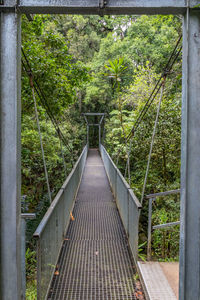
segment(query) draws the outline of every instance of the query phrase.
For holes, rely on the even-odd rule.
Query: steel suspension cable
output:
[[[132,147],[132,138],[130,141],[128,155],[126,164],[125,173],[124,177],[126,177],[127,172],[128,170],[128,177],[130,187],[131,185],[131,180],[130,165],[130,155]]]
[[[140,112],[130,132],[127,137],[128,141],[137,129],[152,103],[154,101],[162,86],[162,79],[167,77],[167,76],[172,69],[175,62],[179,56],[181,52],[182,48],[182,46],[180,47],[178,51],[177,50],[182,39],[182,35],[181,35],[178,40],[174,49],[166,65],[165,66],[162,74],[158,80],[154,88],[146,102],[144,106]]]
[[[60,137],[60,142],[61,152],[63,163],[64,169],[65,177],[67,177],[67,171],[66,164],[64,156],[63,147],[61,138]]]
[[[35,90],[38,95],[39,99],[40,97],[41,102],[44,106],[45,110],[46,110],[48,115],[56,129],[57,130],[59,126],[58,126],[57,122],[54,117],[48,104],[48,103],[45,98],[36,79],[34,79],[35,84],[34,86]],[[23,51],[22,49],[22,52],[25,58],[28,68],[28,70],[23,60],[22,58],[22,63],[25,70],[28,76],[30,75],[30,72],[33,76],[33,73],[29,63]]]
[[[153,102],[158,94],[160,90],[163,86],[163,83],[162,78],[165,81],[167,77],[172,69],[174,65],[182,50],[182,44],[179,49],[180,50],[177,50],[182,39],[182,35],[180,35],[172,52],[163,70],[163,72],[157,82],[154,88],[146,102],[144,106],[140,112],[129,134],[127,135],[126,140],[129,141],[134,135],[139,126],[147,112]],[[117,165],[118,163],[120,154],[122,150],[120,148],[117,154]],[[126,168],[127,169],[128,167],[128,163],[127,161]],[[128,159],[130,160],[130,153]],[[129,163],[129,168],[130,166],[130,161]],[[127,171],[126,169],[125,173],[125,175]],[[128,180],[131,181],[131,179]]]
[[[61,150],[61,154],[63,162],[65,176],[67,176],[67,171],[66,164],[64,156],[63,147],[62,139],[61,137],[62,131],[61,133],[59,126],[57,129],[57,127],[55,128],[58,134],[59,139],[60,143]],[[31,72],[29,72],[29,77],[31,76],[32,79],[33,89],[35,89],[38,96],[39,96],[38,91],[37,93],[37,89],[34,85],[33,80],[33,76]],[[71,161],[72,166],[73,168],[73,161]],[[24,69],[25,69],[24,63],[23,65]],[[23,64],[23,59],[22,62]],[[51,118],[50,120],[52,121]]]
[[[55,118],[47,102],[38,82],[35,78],[34,81],[35,83],[34,88],[44,107],[50,119],[56,130],[58,134],[59,138],[61,138],[64,144],[68,149],[71,153],[73,150],[68,144]],[[22,58],[22,64],[27,75],[30,76],[30,74],[34,75],[33,74],[30,64],[26,55],[22,47],[22,53],[25,60],[25,62],[24,62]],[[73,167],[74,158],[73,160],[73,154],[73,152],[71,158],[72,158],[72,160],[71,161]],[[26,64],[24,63],[26,62]],[[25,65],[27,64],[27,66]]]
[[[41,131],[40,126],[38,114],[37,105],[34,89],[33,80],[31,75],[30,77],[30,84],[32,91],[32,92],[34,103],[35,114],[37,123],[38,131],[40,140],[40,144],[41,148],[43,162],[45,174],[47,187],[49,199],[50,204],[52,201],[52,199],[51,194],[49,181],[45,157],[43,144]]]
[[[164,90],[166,77],[163,80],[162,85],[160,97],[158,105],[156,117],[154,125],[154,129],[153,130],[151,142],[149,154],[148,159],[146,171],[145,176],[142,192],[141,199],[141,206],[143,203],[144,195],[146,187],[147,181],[149,170],[151,158],[153,148],[155,137],[158,121],[160,110]]]

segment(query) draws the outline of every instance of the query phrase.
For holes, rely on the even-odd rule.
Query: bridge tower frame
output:
[[[89,128],[92,126],[96,126],[98,127],[99,135],[99,147],[100,149],[101,140],[102,142],[101,135],[101,129],[102,123],[104,119],[105,115],[105,113],[83,113],[84,118],[86,123],[87,129],[87,140],[86,138],[88,149],[89,147]],[[88,117],[94,116],[101,117],[98,123],[92,123],[88,122]]]
[[[17,300],[22,299],[21,291],[20,232],[20,216],[21,158],[20,134],[21,130],[21,103],[21,59],[20,55],[21,47],[21,28],[20,21],[22,13],[29,14],[53,13],[89,14],[183,14],[183,63],[182,80],[183,84],[182,105],[182,129],[181,162],[181,225],[180,248],[180,286],[179,300],[185,300],[200,299],[200,203],[199,199],[200,195],[200,0],[128,0],[124,1],[116,0],[78,0],[74,1],[66,0],[0,0],[0,111],[0,146],[1,150],[0,159],[0,241],[0,283],[0,300]]]

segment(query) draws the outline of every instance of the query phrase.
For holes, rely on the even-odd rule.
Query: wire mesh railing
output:
[[[63,240],[70,220],[70,213],[73,208],[74,202],[79,186],[83,172],[87,155],[88,150],[87,146],[85,146],[79,158],[70,174],[59,191],[38,227],[35,232],[34,236],[37,240],[37,300],[46,299],[50,283],[55,270],[57,261],[62,245]]]
[[[117,206],[127,235],[128,236],[129,244],[135,263],[137,262],[138,246],[138,232],[139,216],[139,212],[142,207],[129,185],[124,178],[118,169],[105,149],[101,144],[100,146],[100,152],[112,190],[115,197]]]

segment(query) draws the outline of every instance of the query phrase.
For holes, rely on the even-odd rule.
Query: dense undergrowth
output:
[[[107,113],[105,122],[102,129],[105,146],[124,176],[126,167],[127,153],[124,137],[130,132],[135,120],[150,94],[168,59],[181,32],[181,21],[179,16],[107,16],[103,17],[93,16],[74,16],[66,15],[48,16],[34,16],[34,22],[29,22],[24,16],[22,24],[22,41],[23,49],[30,62],[34,75],[39,83],[49,107],[60,127],[67,141],[67,145],[62,144],[67,172],[64,171],[60,140],[41,100],[37,97],[37,103],[52,198],[55,196],[79,155],[86,140],[86,131],[81,112],[103,112]],[[48,207],[49,203],[39,138],[34,110],[33,99],[27,75],[23,68],[22,76],[22,212],[36,212],[36,219],[27,222],[27,299],[36,299],[36,285],[35,280],[36,268],[35,245],[32,235]],[[152,156],[145,194],[180,188],[180,142],[181,120],[181,57],[179,57],[167,79]],[[158,95],[139,127],[132,140],[132,149],[130,157],[131,175],[131,186],[140,200],[152,133],[159,96]],[[152,254],[155,259],[166,260],[177,260],[179,248],[179,227],[154,231],[152,242]],[[153,224],[175,221],[179,220],[180,196],[174,195],[165,199],[161,198],[157,200],[153,207]],[[140,227],[140,242],[139,255],[145,260],[146,250],[148,203],[145,199],[142,212]],[[90,147],[98,147],[98,132],[95,128],[90,131]]]

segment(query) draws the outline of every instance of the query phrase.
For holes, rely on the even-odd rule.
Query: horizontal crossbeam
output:
[[[158,229],[160,229],[168,227],[172,227],[178,225],[180,225],[180,221],[176,221],[178,222],[172,222],[164,224],[161,224],[153,226],[152,227],[153,230]]]
[[[103,5],[101,0],[39,0],[19,0],[17,6],[20,11],[24,13],[33,14],[39,13],[52,14],[103,14],[146,14],[181,14],[185,13],[187,6],[187,0],[126,0],[122,1],[118,0],[109,0],[105,1]],[[195,9],[200,9],[200,0],[190,0],[190,8]],[[0,11],[6,10],[13,9],[12,5],[9,5],[10,1],[6,1],[8,4],[0,6]]]
[[[173,190],[162,192],[152,194],[146,195],[147,200],[148,199],[152,199],[158,197],[162,197],[168,195],[180,193],[180,189],[176,189],[178,190]]]
[[[103,116],[106,114],[104,113],[83,113],[83,115],[88,116]]]

